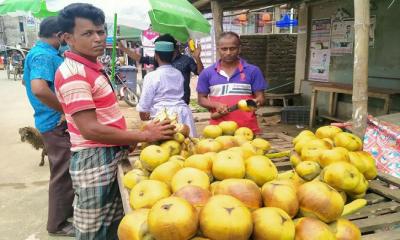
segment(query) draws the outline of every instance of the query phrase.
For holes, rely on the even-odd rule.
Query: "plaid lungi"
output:
[[[97,148],[84,149],[73,153],[70,166],[70,172],[75,193],[74,206],[74,225],[76,229],[76,239],[83,240],[110,240],[117,239],[117,231],[119,223],[123,216],[122,202],[117,181],[117,165],[119,161],[127,158],[128,154],[127,148],[123,147],[101,147]]]

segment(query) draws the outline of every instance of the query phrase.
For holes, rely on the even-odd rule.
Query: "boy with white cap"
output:
[[[173,43],[164,41],[155,42],[155,59],[160,66],[154,71],[147,74],[144,79],[143,88],[139,103],[136,108],[139,113],[142,120],[149,120],[155,117],[157,113],[167,108],[168,114],[177,113],[178,115],[178,121],[189,126],[190,130],[190,136],[196,136],[196,131],[191,110],[186,103],[182,99],[184,92],[182,91],[184,82],[184,78],[180,71],[176,69],[171,65],[174,49]]]

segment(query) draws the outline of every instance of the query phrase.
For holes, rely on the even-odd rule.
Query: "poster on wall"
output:
[[[355,32],[354,27],[354,19],[346,19],[342,21],[337,21],[333,20],[332,22],[331,39],[330,44],[331,42],[331,56],[340,56],[353,53]],[[372,16],[370,20],[369,43],[369,47],[374,47],[375,43],[376,16]]]
[[[35,18],[30,16],[27,16],[26,19],[26,24],[27,28],[35,28],[36,26]]]
[[[374,47],[375,43],[375,36],[376,20],[376,16],[372,16],[370,20],[370,24],[369,39],[369,45],[370,47]]]
[[[316,19],[312,20],[312,28],[310,42],[310,61],[308,75],[308,80],[321,81],[328,81],[329,77],[330,51],[330,43],[331,23],[331,19],[327,18],[328,19]]]
[[[316,19],[312,20],[312,28],[310,42],[310,49],[329,49],[330,45],[330,36],[331,20],[329,19]]]
[[[322,49],[320,50],[316,49],[312,49],[310,55],[310,60],[309,75],[308,79],[311,80],[324,81],[328,81],[329,79],[329,72],[330,58],[331,52],[330,54],[330,49]]]
[[[331,40],[331,52],[332,56],[341,56],[345,54],[350,54],[353,52],[354,38],[354,20],[352,19],[346,19],[342,21],[332,21]]]

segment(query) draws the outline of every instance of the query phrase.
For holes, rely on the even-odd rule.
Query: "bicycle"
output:
[[[22,71],[23,71],[22,67],[22,63],[20,62],[18,63],[14,63],[13,65],[13,69],[14,81],[16,81],[18,76],[22,79]]]
[[[123,79],[119,73],[119,68],[120,67],[116,66],[115,70],[114,79],[115,88],[114,90],[119,100],[123,100],[130,106],[135,107],[139,101],[139,97],[138,94],[128,87],[126,80]],[[100,62],[102,63],[104,67],[104,71],[108,78],[111,79],[112,74],[112,70],[110,64],[111,57],[107,55],[105,55],[100,58]],[[118,65],[118,60],[116,64],[117,65]],[[137,86],[136,91],[138,88]]]

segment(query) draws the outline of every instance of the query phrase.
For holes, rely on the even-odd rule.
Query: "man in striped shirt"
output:
[[[71,138],[72,152],[70,171],[75,193],[74,210],[74,223],[76,230],[76,239],[90,239],[103,240],[117,239],[117,228],[123,215],[122,204],[117,181],[117,162],[127,157],[127,146],[139,143],[170,139],[174,133],[174,127],[167,121],[156,123],[151,123],[143,130],[127,131],[125,120],[118,107],[117,101],[109,81],[102,72],[102,66],[97,63],[97,57],[104,53],[106,35],[104,25],[105,18],[103,11],[89,4],[76,3],[65,7],[59,14],[59,23],[64,33],[64,37],[71,50],[65,53],[65,60],[56,73],[55,82],[56,92],[65,114]]]

